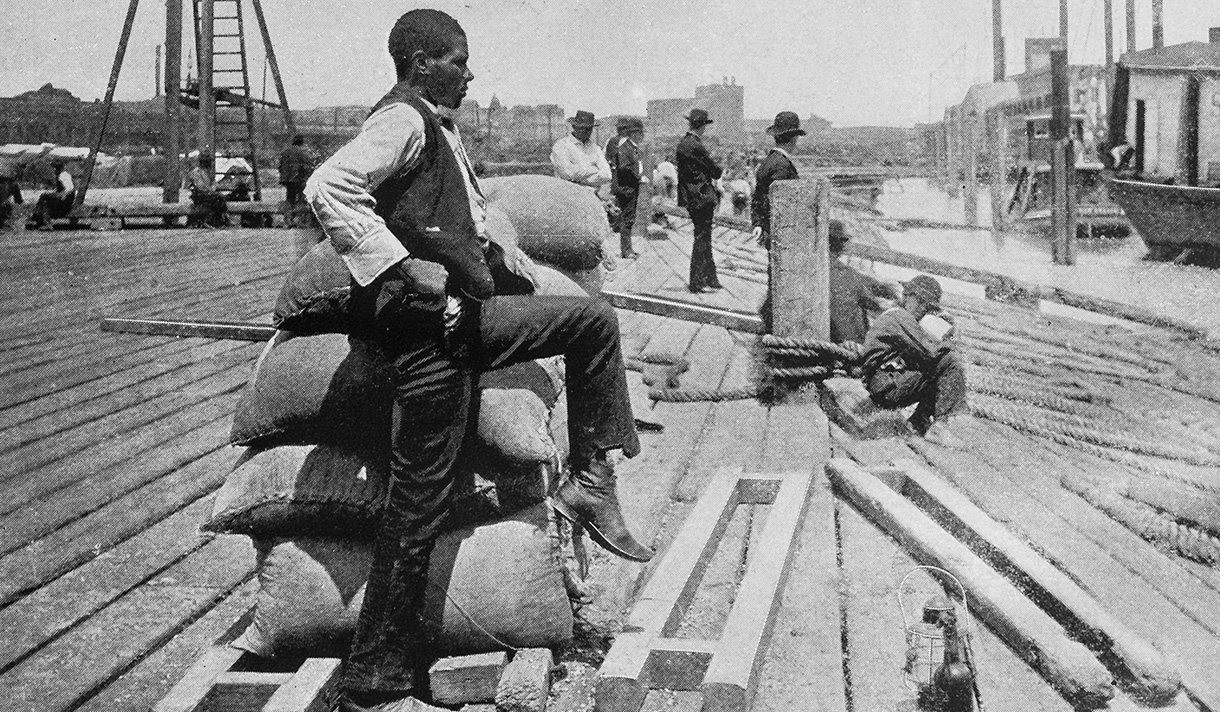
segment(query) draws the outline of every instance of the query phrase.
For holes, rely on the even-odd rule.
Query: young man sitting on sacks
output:
[[[468,429],[478,373],[537,358],[565,355],[572,473],[551,499],[560,515],[584,525],[599,544],[621,557],[646,562],[653,552],[635,540],[625,525],[617,498],[612,453],[619,449],[629,458],[641,451],[627,389],[617,318],[612,308],[602,299],[534,295],[525,260],[512,259],[484,232],[485,199],[450,113],[460,105],[472,76],[466,35],[454,18],[436,10],[412,10],[398,19],[388,39],[399,82],[376,104],[357,136],[312,173],[304,193],[329,240],[298,261],[277,309],[278,327],[297,332],[341,330],[378,343],[394,366],[391,474],[387,502],[378,532],[369,583],[341,683],[340,711],[402,712],[432,709],[413,694],[425,686],[430,649],[420,622],[430,551],[450,508],[455,462]],[[313,262],[332,247],[350,273],[350,288],[315,289],[325,268]]]
[[[951,322],[941,316],[940,301],[943,289],[934,277],[919,275],[904,283],[901,305],[885,311],[874,320],[867,332],[864,343],[863,382],[873,402],[884,408],[899,408],[918,404],[909,421],[912,427],[929,441],[950,447],[964,447],[964,442],[953,427],[958,419],[967,417],[965,370],[954,348],[955,332]]]

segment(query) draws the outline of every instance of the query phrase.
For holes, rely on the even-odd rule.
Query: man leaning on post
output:
[[[415,712],[437,709],[421,701],[431,649],[421,622],[429,554],[449,512],[455,462],[469,422],[478,374],[529,359],[565,355],[572,473],[552,498],[552,506],[564,517],[583,524],[597,543],[619,556],[644,562],[653,555],[628,532],[618,504],[613,465],[614,450],[631,457],[641,451],[627,390],[617,319],[613,309],[601,299],[534,295],[527,261],[512,259],[485,234],[485,198],[450,114],[459,106],[474,75],[467,66],[469,51],[465,31],[452,17],[435,10],[411,10],[398,19],[388,39],[399,82],[376,104],[357,136],[314,171],[305,194],[327,236],[351,273],[353,288],[346,309],[350,332],[378,343],[394,365],[391,472],[387,501],[376,538],[369,582],[340,685],[340,711]],[[293,331],[294,315],[281,316],[281,327]]]

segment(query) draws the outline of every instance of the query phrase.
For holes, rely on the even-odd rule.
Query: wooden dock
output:
[[[201,653],[251,607],[256,588],[253,551],[245,537],[201,535],[197,530],[238,451],[225,445],[233,407],[261,346],[257,343],[102,332],[97,323],[107,317],[265,322],[296,251],[295,230],[175,230],[0,233],[5,249],[0,320],[0,619],[0,697],[11,711],[146,710],[163,697]],[[976,409],[966,450],[948,450],[913,440],[856,441],[827,423],[814,404],[766,407],[751,399],[652,403],[639,373],[628,373],[638,417],[665,425],[664,432],[643,434],[644,453],[620,465],[620,489],[632,528],[665,552],[715,473],[728,469],[759,474],[813,469],[812,492],[766,650],[751,710],[914,710],[914,694],[902,684],[903,630],[895,595],[899,580],[919,562],[831,490],[822,468],[832,453],[870,467],[908,458],[940,473],[1165,654],[1188,686],[1173,708],[1220,711],[1220,572],[1144,539],[1060,483],[1064,477],[1175,479],[1216,497],[1220,482],[1209,459],[1220,444],[1220,359],[1214,349],[1167,332],[1094,326],[982,300],[953,297],[947,301],[963,327]],[[647,314],[619,311],[628,355],[679,355],[691,362],[683,387],[728,392],[754,382],[753,335]],[[580,709],[593,694],[587,678],[655,569],[613,558],[594,548],[591,574],[599,596],[582,610],[576,645],[557,656],[571,674],[553,690],[553,709]],[[636,238],[639,260],[620,264],[607,288],[677,298],[724,309],[753,311],[765,289],[751,270],[722,271],[723,292],[693,295],[686,290],[690,225],[676,218],[663,239]],[[772,504],[739,506],[676,636],[708,640],[720,634]],[[976,621],[974,642],[983,697],[991,712],[1072,709],[1023,657]],[[1057,380],[1093,396],[1065,429],[1066,418],[1033,409],[1049,399],[1012,400],[1020,386]],[[718,262],[749,262],[749,237],[721,226],[715,232]],[[653,690],[643,709],[699,709],[699,692]],[[1121,689],[1111,709],[1139,708]]]

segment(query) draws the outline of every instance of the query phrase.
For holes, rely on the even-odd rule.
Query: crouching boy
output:
[[[932,276],[920,275],[904,283],[901,306],[887,310],[877,317],[868,330],[864,343],[863,382],[873,402],[884,408],[901,408],[913,404],[918,404],[909,421],[914,430],[930,441],[952,447],[960,447],[964,444],[953,423],[967,414],[965,370],[954,348],[954,330],[947,316],[940,313],[941,286]]]

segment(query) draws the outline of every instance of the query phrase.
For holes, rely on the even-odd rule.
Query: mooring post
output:
[[[1075,152],[1068,86],[1067,61],[1067,49],[1057,49],[1050,52],[1052,114],[1050,126],[1052,153],[1052,255],[1055,264],[1075,265],[1075,238],[1076,228],[1074,199],[1075,167]]]
[[[773,183],[770,191],[771,215],[770,277],[769,292],[771,307],[771,333],[778,336],[829,340],[829,195],[830,187],[827,178],[782,180]]]

